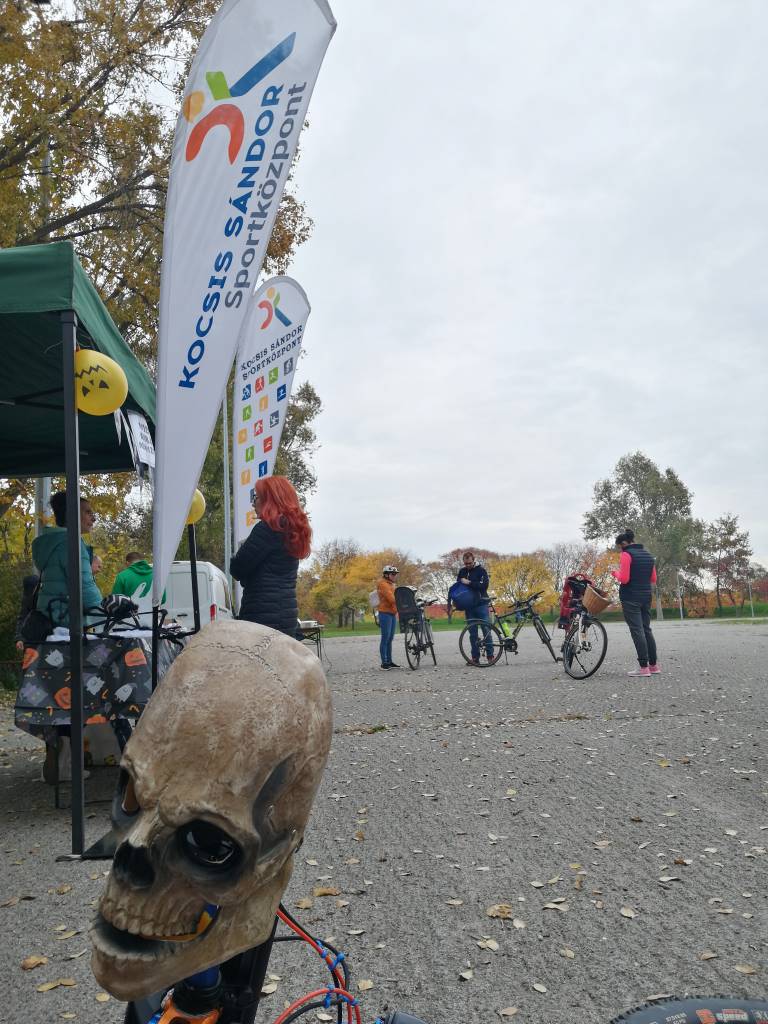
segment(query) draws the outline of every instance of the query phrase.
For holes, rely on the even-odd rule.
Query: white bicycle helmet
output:
[[[398,574],[399,572],[398,568],[393,565],[385,565],[382,570],[382,575],[393,573]]]

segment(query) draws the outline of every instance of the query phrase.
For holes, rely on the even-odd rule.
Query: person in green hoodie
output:
[[[67,626],[69,621],[68,594],[66,507],[66,492],[57,492],[50,500],[56,526],[45,526],[32,543],[32,559],[41,578],[41,583],[36,602],[36,608],[50,617],[55,625]],[[82,608],[87,622],[87,611],[100,605],[102,596],[95,582],[91,565],[92,552],[81,537]],[[80,525],[82,534],[89,534],[96,517],[88,499],[82,498],[80,502]]]
[[[127,567],[117,574],[112,590],[112,594],[120,594],[137,599],[145,597],[151,593],[153,568],[137,551],[126,554],[125,561]]]

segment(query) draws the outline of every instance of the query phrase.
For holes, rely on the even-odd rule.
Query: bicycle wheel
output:
[[[421,652],[421,634],[415,622],[407,621],[404,627],[404,636],[405,650],[408,663],[413,671],[419,667]]]
[[[583,620],[580,616],[573,623],[569,629],[562,647],[564,669],[568,675],[576,679],[583,679],[592,676],[599,668],[605,657],[607,649],[607,636],[603,623],[586,615]]]
[[[436,667],[437,663],[434,645],[434,640],[433,633],[428,619],[425,624],[425,639],[431,653],[433,663]]]
[[[489,667],[497,663],[503,651],[503,639],[501,633],[496,627],[481,619],[470,619],[460,634],[459,643],[460,652],[467,664],[483,667]],[[474,638],[478,652],[478,658],[474,657],[472,651],[472,642]]]

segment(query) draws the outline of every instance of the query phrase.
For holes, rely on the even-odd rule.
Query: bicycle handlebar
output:
[[[519,600],[515,600],[512,609],[525,607],[530,605],[538,599],[545,591],[540,591],[524,599]]]

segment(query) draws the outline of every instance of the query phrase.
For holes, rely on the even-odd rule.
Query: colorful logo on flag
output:
[[[264,310],[265,314],[265,318],[261,325],[260,329],[263,330],[269,327],[275,316],[285,326],[290,326],[292,322],[278,307],[280,299],[280,293],[273,287],[269,287],[266,292],[267,297],[258,303],[258,308]]]
[[[198,155],[205,139],[212,129],[221,126],[228,130],[228,142],[227,151],[230,164],[235,163],[243,143],[245,132],[245,119],[238,105],[230,102],[218,102],[244,96],[269,75],[292,54],[296,35],[294,31],[255,64],[232,86],[228,85],[224,73],[220,71],[206,72],[206,82],[215,106],[194,125],[187,140],[185,158],[187,162],[193,161]],[[197,119],[206,103],[206,94],[200,90],[194,90],[185,97],[182,108],[183,117],[191,123]]]

